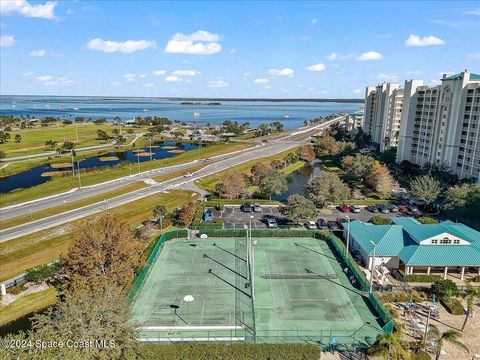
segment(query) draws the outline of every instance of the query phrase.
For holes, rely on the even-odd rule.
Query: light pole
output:
[[[250,253],[250,258],[251,256],[250,262],[251,282],[251,289],[252,299],[254,299],[254,249],[251,232],[252,230],[252,220],[254,217],[252,214],[250,217],[250,248],[251,246]]]
[[[138,170],[138,174],[140,174],[140,163],[139,159],[140,157],[138,152],[137,155],[137,162]]]
[[[373,246],[373,253],[371,269],[370,278],[370,286],[369,293],[371,294],[373,291],[373,277],[375,265],[375,261],[376,249],[377,244],[375,242],[371,241],[370,242]]]
[[[80,170],[80,162],[84,160],[84,159],[77,161],[77,172],[79,184],[79,189],[83,188],[82,187],[81,179]]]
[[[345,215],[346,218],[348,222],[347,225],[347,230],[346,247],[346,258],[348,258],[349,252],[349,247],[350,229],[350,219],[348,215]]]

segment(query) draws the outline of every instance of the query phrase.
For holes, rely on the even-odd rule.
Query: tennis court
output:
[[[245,239],[223,238],[210,238],[193,240],[175,239],[164,243],[133,303],[133,320],[140,329],[140,337],[150,340],[164,341],[187,340],[195,341],[212,340],[245,341],[247,337],[245,327],[255,333],[258,342],[303,342],[330,343],[332,338],[341,343],[356,341],[362,343],[373,342],[380,327],[360,293],[350,283],[342,268],[325,241],[311,238],[254,238],[254,285],[253,304],[250,282],[247,269]],[[190,302],[183,301],[188,294],[195,299]]]

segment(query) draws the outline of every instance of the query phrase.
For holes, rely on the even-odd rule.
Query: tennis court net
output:
[[[337,279],[338,275],[335,273],[327,273],[323,274],[311,273],[300,273],[297,272],[293,273],[265,273],[262,277],[262,278],[267,279]]]

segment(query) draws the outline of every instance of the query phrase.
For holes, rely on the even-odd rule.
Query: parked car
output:
[[[337,217],[336,222],[341,230],[342,228],[343,230],[344,224],[348,222],[347,219],[343,218],[338,218]]]
[[[349,212],[350,208],[349,206],[345,204],[341,204],[339,207],[339,210],[343,212]]]
[[[398,207],[396,205],[390,204],[391,205],[387,205],[388,210],[393,213],[395,213],[399,211]]]
[[[278,226],[278,225],[275,218],[271,217],[270,217],[265,220],[267,221],[265,221],[268,228],[277,228]]]
[[[366,210],[367,210],[372,213],[378,213],[379,210],[378,210],[377,206],[372,205],[368,205],[366,208]]]
[[[310,230],[316,230],[317,228],[317,226],[315,222],[313,221],[309,221],[304,224],[307,229]]]
[[[210,159],[209,158],[205,158],[204,161],[204,162],[208,162]]]
[[[193,173],[189,172],[185,174],[184,177],[187,178],[193,177]]]
[[[400,205],[398,208],[398,210],[399,212],[404,214],[408,213],[409,210],[408,210],[407,206],[403,205]]]
[[[351,206],[350,207],[350,211],[353,213],[359,213],[361,212],[361,208],[357,206],[353,205]]]
[[[340,229],[335,221],[329,221],[328,220],[327,225],[329,229],[329,230],[334,231],[340,231]]]
[[[261,212],[262,210],[261,205],[257,203],[255,203],[252,207],[253,211],[256,212]]]
[[[379,212],[384,213],[385,213],[385,214],[390,212],[388,206],[384,204],[378,204],[377,207],[379,211]]]
[[[418,208],[416,206],[412,205],[408,205],[405,207],[409,210],[407,211],[414,213],[418,213]]]
[[[251,204],[247,203],[246,203],[242,205],[241,206],[241,211],[246,212],[252,212],[252,208]]]
[[[326,221],[322,219],[318,219],[316,224],[319,230],[327,230],[328,228],[328,226]]]

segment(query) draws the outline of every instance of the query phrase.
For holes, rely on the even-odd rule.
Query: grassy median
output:
[[[70,233],[81,220],[77,220],[67,225],[62,225],[34,233],[5,242],[0,244],[0,281],[8,279],[24,272],[26,269],[53,261],[68,250],[71,238]],[[172,190],[167,193],[161,193],[152,195],[109,210],[110,212],[118,215],[125,219],[132,227],[137,226],[142,221],[146,219],[152,218],[152,211],[154,206],[158,204],[164,204],[169,211],[192,199],[195,194],[190,191]]]

